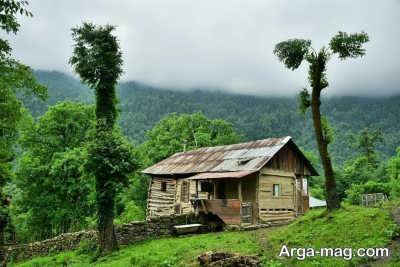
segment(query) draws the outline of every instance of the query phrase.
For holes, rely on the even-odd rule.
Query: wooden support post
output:
[[[214,197],[213,199],[215,199],[213,200],[217,199],[217,193],[216,195],[217,188],[217,184],[218,184],[216,180],[214,183],[213,181],[214,186],[213,187],[214,191],[213,189]]]
[[[300,207],[300,211],[302,215],[304,212],[304,207],[303,194],[304,190],[303,185],[303,178],[301,175],[299,180],[300,182]]]
[[[199,193],[198,190],[199,192],[198,188],[199,184],[198,185],[198,180],[196,180],[196,196],[197,200],[199,197]]]
[[[242,182],[240,178],[238,185],[238,192],[239,200],[242,201]]]

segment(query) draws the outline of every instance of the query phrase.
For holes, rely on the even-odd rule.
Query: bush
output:
[[[92,240],[86,239],[82,239],[84,240],[81,240],[77,249],[76,250],[76,254],[79,255],[95,255],[98,249],[98,246],[96,242]]]
[[[130,201],[125,204],[124,210],[115,220],[115,224],[120,224],[127,223],[133,221],[137,221],[144,220],[145,218],[145,211],[134,203],[133,201]]]
[[[389,195],[390,193],[391,187],[389,183],[385,183],[373,181],[368,181],[367,183],[363,184],[353,184],[350,188],[346,190],[346,202],[348,202],[352,204],[361,204],[361,198],[362,194],[385,193],[383,194]]]

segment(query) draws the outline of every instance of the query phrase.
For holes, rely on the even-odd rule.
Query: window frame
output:
[[[190,182],[188,181],[182,181],[181,187],[180,198],[181,202],[187,203],[188,201],[189,203],[190,186]],[[184,191],[186,190],[186,192]],[[185,190],[184,189],[185,187]]]
[[[278,183],[274,183],[272,189],[272,197],[276,198],[281,197],[282,191],[282,185]],[[277,192],[276,190],[276,185],[278,188]]]
[[[160,187],[161,191],[162,192],[167,192],[167,182],[163,181],[161,183],[161,189]]]

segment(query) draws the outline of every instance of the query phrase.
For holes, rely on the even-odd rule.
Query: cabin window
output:
[[[188,202],[189,200],[189,182],[185,181],[183,181],[181,187],[181,201],[184,202]]]
[[[281,194],[281,188],[280,184],[273,184],[273,197],[279,197]]]
[[[161,190],[162,192],[166,192],[167,190],[167,183],[165,182],[161,182]]]
[[[212,193],[214,191],[214,187],[213,183],[207,182],[201,182],[200,186],[200,190],[201,192],[205,192]]]

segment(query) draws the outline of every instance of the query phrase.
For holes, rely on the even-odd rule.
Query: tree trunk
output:
[[[317,88],[313,88],[312,92],[311,105],[314,129],[318,147],[318,149],[321,159],[324,171],[325,177],[325,182],[327,209],[331,211],[340,207],[339,199],[338,198],[336,188],[336,183],[331,161],[328,150],[328,143],[325,139],[323,133],[322,123],[320,109],[320,94],[321,90]]]
[[[101,252],[109,252],[114,251],[118,249],[118,245],[116,239],[114,226],[113,222],[114,216],[109,214],[105,216],[104,217],[105,213],[103,215],[99,217],[98,231],[99,247]]]
[[[113,221],[114,221],[115,188],[109,181],[112,177],[105,176],[102,174],[96,174],[96,188],[97,202],[98,222],[97,229],[98,227],[99,248],[101,253],[114,251],[118,249],[118,245],[116,239]],[[115,87],[113,83],[108,81],[102,80],[99,84],[96,93],[96,107],[97,129],[98,132],[103,131],[113,131],[114,126],[117,115]]]
[[[98,222],[97,221],[98,237],[99,251],[101,254],[117,250],[118,249],[113,220],[114,222],[114,204],[115,190],[114,188],[110,188],[108,179],[99,175],[96,179],[96,190]]]

